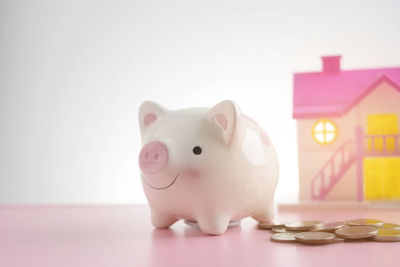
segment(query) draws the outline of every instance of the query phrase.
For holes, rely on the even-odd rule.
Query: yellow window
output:
[[[337,136],[337,128],[335,124],[331,121],[326,119],[321,119],[315,123],[312,129],[312,135],[315,141],[320,144],[328,144],[333,143]]]
[[[396,114],[372,114],[367,116],[367,135],[393,135],[398,134],[398,120]],[[383,152],[383,137],[378,137],[373,140],[370,137],[367,141],[367,146],[369,151],[373,150],[376,152]],[[395,141],[394,137],[389,137],[385,139],[386,146],[385,144],[385,150],[390,152],[394,151],[395,145]],[[372,146],[372,142],[374,143]]]

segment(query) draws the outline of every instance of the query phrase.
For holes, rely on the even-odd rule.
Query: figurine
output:
[[[141,106],[139,112],[140,128],[143,146],[139,156],[139,162],[143,187],[151,209],[151,221],[155,228],[167,228],[178,220],[183,219],[190,221],[196,221],[203,232],[212,235],[220,235],[225,232],[230,222],[237,221],[249,216],[260,222],[267,222],[272,220],[274,215],[274,194],[278,179],[278,162],[275,150],[270,140],[263,130],[252,119],[241,113],[238,107],[234,102],[226,100],[210,108],[194,108],[172,111],[165,108],[153,102],[144,102]]]
[[[330,201],[334,200],[355,201],[391,201],[400,200],[400,97],[400,67],[350,70],[342,70],[340,66],[340,56],[326,56],[322,58],[323,67],[321,72],[294,73],[294,89],[293,116],[297,121],[300,187],[300,201]]]

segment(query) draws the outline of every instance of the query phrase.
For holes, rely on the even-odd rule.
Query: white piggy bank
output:
[[[236,104],[231,101],[224,101],[211,108],[194,108],[171,111],[153,102],[144,102],[141,106],[139,112],[140,128],[143,146],[140,153],[139,158],[143,188],[151,209],[151,222],[157,228],[164,228],[168,227],[180,219],[196,221],[203,232],[208,234],[219,235],[224,233],[231,221],[236,221],[249,216],[260,222],[272,221],[274,214],[274,194],[278,179],[278,162],[275,150],[267,135],[253,120],[241,113]]]

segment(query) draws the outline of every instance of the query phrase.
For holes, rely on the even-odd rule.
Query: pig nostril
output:
[[[167,146],[163,143],[159,141],[152,141],[144,145],[140,153],[139,158],[139,164],[141,169],[143,173],[152,175],[156,174],[160,172],[164,169],[167,164],[168,160],[168,150]]]

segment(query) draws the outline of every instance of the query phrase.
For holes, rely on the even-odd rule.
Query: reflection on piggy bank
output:
[[[278,162],[275,150],[267,135],[252,119],[241,113],[237,105],[231,101],[226,100],[211,108],[194,108],[172,111],[165,108],[153,102],[144,102],[141,106],[139,112],[139,121],[143,147],[139,156],[139,162],[143,187],[151,209],[151,222],[157,228],[166,228],[181,219],[196,221],[203,232],[208,234],[219,235],[224,233],[231,221],[236,221],[249,216],[260,222],[272,221],[274,214],[274,194],[278,179]]]

